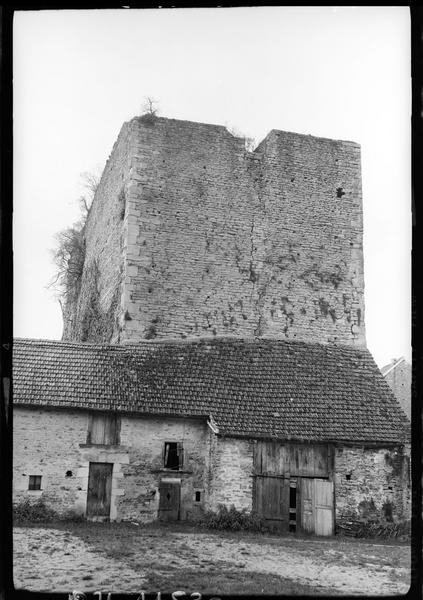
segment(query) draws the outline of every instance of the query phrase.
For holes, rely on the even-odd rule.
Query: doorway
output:
[[[257,475],[255,479],[255,509],[258,515],[266,520],[266,524],[272,529],[276,529],[280,531],[288,531],[289,519],[290,487],[290,483],[288,478],[276,476],[261,476]]]
[[[98,463],[90,462],[89,467],[88,489],[87,496],[87,509],[86,513],[87,517],[100,517],[105,519],[110,517],[111,492],[112,486],[112,481],[113,463]]]
[[[162,521],[176,521],[180,519],[180,508],[181,486],[180,480],[172,480],[168,479],[160,481],[159,490],[159,503],[158,518]]]
[[[323,536],[331,536],[334,532],[334,485],[332,481],[314,478],[299,478],[300,488],[301,516],[301,530]]]

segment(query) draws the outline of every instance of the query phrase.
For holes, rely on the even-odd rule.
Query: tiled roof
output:
[[[409,424],[390,388],[367,350],[344,346],[265,339],[247,340],[228,338],[215,338],[210,340],[142,342],[135,345],[108,345],[17,339],[14,343],[14,403],[34,406],[73,407],[160,415],[191,416],[212,416],[222,434],[313,441],[337,441],[390,442],[403,441],[407,436]]]

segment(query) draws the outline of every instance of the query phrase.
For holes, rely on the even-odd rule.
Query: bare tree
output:
[[[56,248],[51,251],[53,260],[56,267],[56,273],[53,279],[47,287],[55,289],[59,296],[66,301],[70,296],[78,295],[85,257],[85,245],[83,237],[83,230],[78,223],[72,227],[67,228],[56,234]]]
[[[96,192],[100,181],[100,175],[92,172],[81,172],[81,177],[83,184],[87,191],[87,194],[81,196],[78,200],[79,205],[82,213],[82,217],[86,219]]]
[[[47,287],[56,291],[58,296],[59,302],[63,310],[63,302],[70,298],[78,295],[80,286],[85,257],[84,229],[91,205],[99,184],[100,176],[92,172],[85,172],[81,174],[82,183],[87,192],[78,199],[78,203],[81,213],[80,219],[70,227],[63,230],[56,234],[55,239],[56,242],[55,247],[51,252],[53,261],[56,267],[56,272],[52,280]]]
[[[158,108],[158,101],[150,96],[146,96],[148,97],[145,97],[142,106],[142,114],[144,115],[148,115],[152,117],[156,117],[159,109]]]

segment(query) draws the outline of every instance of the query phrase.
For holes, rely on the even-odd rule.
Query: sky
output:
[[[410,19],[408,7],[253,7],[249,8],[17,11],[14,18],[13,108],[14,130],[14,337],[61,339],[63,325],[59,303],[49,283],[55,275],[51,252],[55,245],[55,234],[80,219],[78,199],[85,192],[81,173],[102,171],[123,123],[142,113],[146,96],[157,99],[160,116],[224,125],[259,141],[274,129],[358,142],[361,146],[364,226],[365,314],[367,345],[380,367],[401,356],[411,361],[411,185],[410,181],[411,139]]]

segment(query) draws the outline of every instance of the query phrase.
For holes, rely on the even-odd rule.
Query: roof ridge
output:
[[[404,356],[394,360],[393,362],[388,365],[383,366],[381,369],[382,374],[384,377],[396,367],[403,362],[407,362]]]
[[[308,347],[324,348],[330,351],[338,349],[346,350],[352,353],[364,353],[371,356],[369,349],[364,346],[353,346],[348,344],[332,343],[325,343],[314,341],[297,340],[286,338],[277,338],[263,337],[257,338],[230,336],[216,336],[210,337],[172,338],[162,338],[158,339],[133,341],[123,343],[93,342],[88,342],[65,340],[54,340],[38,338],[25,338],[17,337],[13,339],[13,343],[49,345],[64,346],[98,349],[112,348],[125,349],[145,346],[174,345],[186,346],[187,345],[231,343],[243,345],[265,344],[272,345],[284,344],[285,345],[294,345]]]

